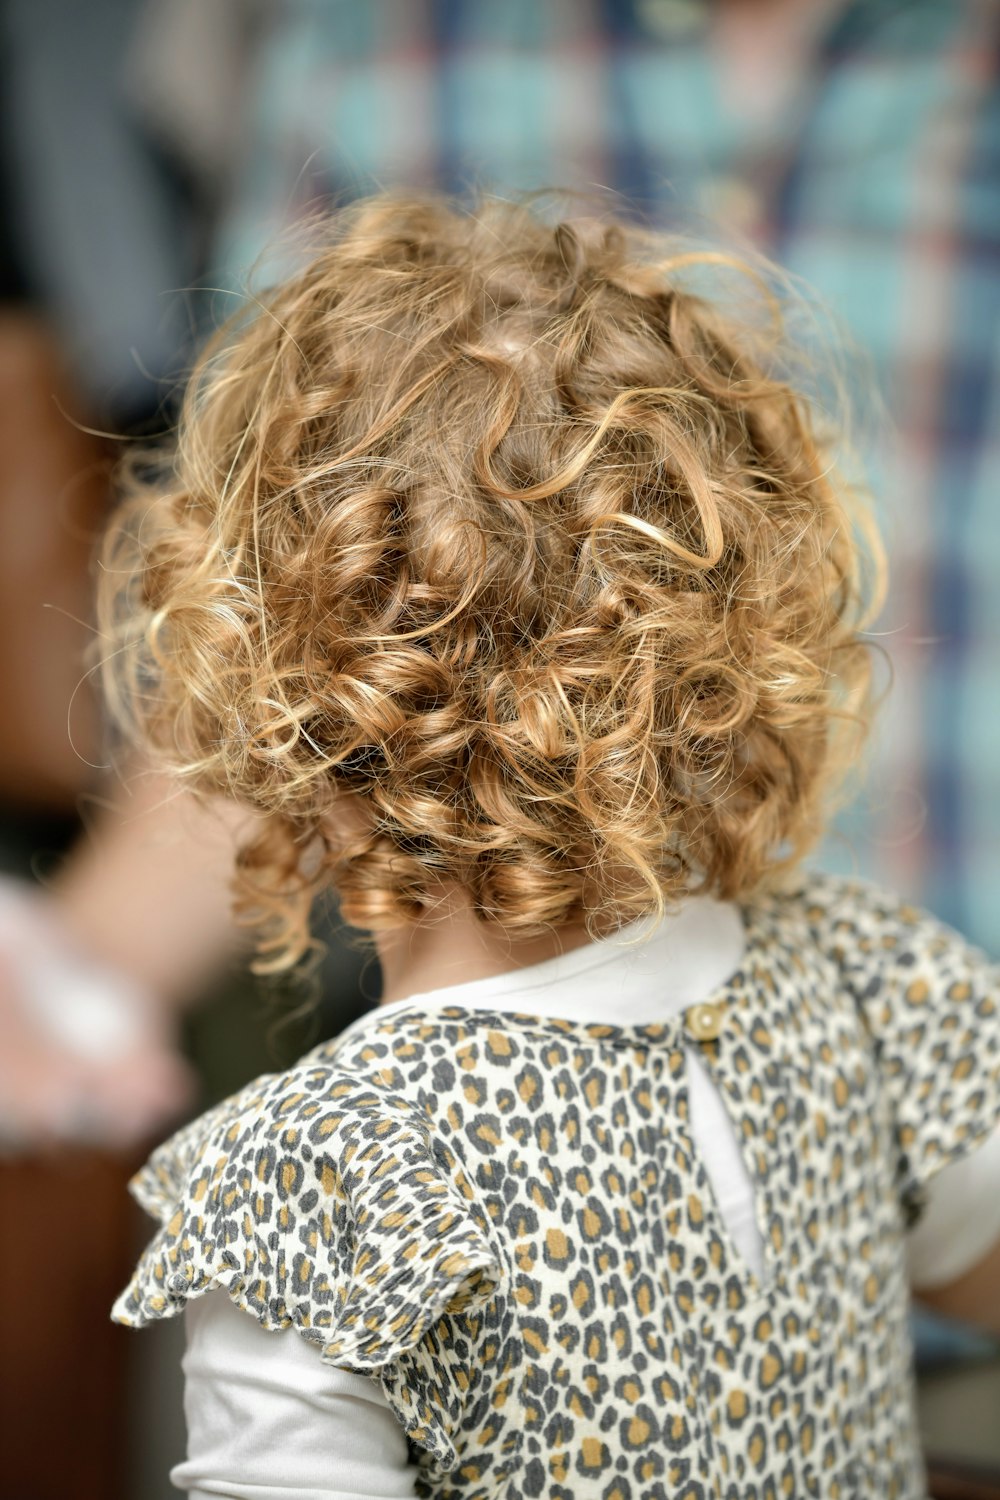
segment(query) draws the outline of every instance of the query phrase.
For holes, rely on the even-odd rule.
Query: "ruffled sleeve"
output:
[[[969,1154],[1000,1126],[1000,968],[948,926],[920,910],[861,881],[847,881],[819,875],[806,889],[807,916],[820,942],[833,957],[870,1034],[882,1086],[890,1101],[897,1148],[897,1185],[907,1219],[912,1225],[923,1212],[928,1182],[945,1166]]]
[[[179,1313],[188,1301],[218,1286],[268,1330],[294,1327],[330,1363],[378,1376],[410,1439],[447,1466],[455,1459],[451,1435],[459,1421],[468,1378],[455,1349],[470,1353],[470,1340],[441,1337],[440,1319],[468,1319],[477,1334],[498,1321],[503,1270],[488,1222],[457,1160],[409,1100],[325,1063],[266,1078],[187,1127],[158,1149],[130,1186],[136,1198],[161,1225],[111,1314],[116,1321],[136,1327]]]

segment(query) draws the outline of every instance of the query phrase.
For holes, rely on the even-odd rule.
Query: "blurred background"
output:
[[[6,1430],[0,1493],[9,1500],[165,1498],[167,1469],[183,1452],[178,1325],[133,1337],[106,1320],[147,1229],[124,1192],[128,1175],[167,1128],[348,1022],[378,999],[378,969],[327,914],[319,1012],[287,1019],[302,999],[251,979],[225,905],[233,819],[192,809],[144,768],[109,755],[88,667],[94,542],[112,499],[111,468],[124,440],[169,430],[176,384],[209,326],[234,308],[248,272],[303,215],[383,186],[584,190],[653,224],[768,253],[827,300],[855,349],[862,453],[889,546],[893,583],[880,628],[895,674],[862,796],[824,850],[822,862],[893,886],[1000,952],[1000,0],[191,0],[0,0],[0,872],[0,1285],[21,1290],[3,1316],[0,1399]],[[922,1419],[938,1497],[1000,1494],[1000,1360],[987,1339],[920,1319]]]

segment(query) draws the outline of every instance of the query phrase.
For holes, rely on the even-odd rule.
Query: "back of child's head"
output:
[[[278,964],[303,951],[312,895],[332,885],[348,921],[371,930],[415,922],[457,884],[483,919],[526,934],[586,918],[619,925],[694,889],[743,897],[815,842],[849,750],[840,729],[864,717],[867,682],[857,530],[801,396],[786,383],[772,306],[753,272],[741,284],[766,315],[734,319],[690,288],[716,261],[615,222],[546,223],[529,208],[492,200],[466,211],[444,201],[384,196],[337,214],[310,262],[212,343],[194,374],[170,460],[134,468],[129,498],[109,533],[101,593],[106,665],[113,705],[138,739],[198,788],[231,796],[265,814],[240,862],[242,897],[270,926],[264,944]]]

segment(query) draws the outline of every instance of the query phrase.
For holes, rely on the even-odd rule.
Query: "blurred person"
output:
[[[858,500],[838,470],[759,269],[603,218],[550,221],[514,204],[386,195],[341,211],[304,264],[210,343],[188,389],[174,450],[137,472],[105,546],[101,615],[110,706],[139,749],[195,790],[253,812],[235,881],[267,968],[291,967],[309,948],[312,903],[327,889],[378,949],[385,984],[381,1007],[286,1070],[259,1078],[158,1148],[134,1188],[161,1226],[114,1311],[129,1326],[188,1313],[188,1455],[173,1480],[194,1496],[653,1496],[679,1492],[926,1496],[913,1399],[907,1273],[941,1305],[1000,1333],[1000,969],[939,921],[869,884],[803,871],[872,712],[868,628],[877,606],[880,560]],[[951,1184],[945,1225],[924,1219],[942,1181]]]

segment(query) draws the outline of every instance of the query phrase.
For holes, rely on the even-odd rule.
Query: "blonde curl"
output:
[[[235,876],[242,908],[262,924],[260,967],[282,968],[305,951],[313,895],[334,886],[347,921],[372,931],[416,922],[452,883],[467,890],[481,919],[525,935],[582,918],[614,927],[698,889],[740,898],[801,857],[816,839],[866,720],[870,669],[863,635],[879,571],[847,487],[832,471],[805,400],[787,380],[777,303],[756,270],[715,254],[673,250],[654,235],[616,223],[548,223],[528,206],[490,200],[471,208],[386,194],[336,215],[309,263],[209,344],[190,383],[172,452],[135,460],[104,548],[100,603],[106,689],[119,723],[195,788],[234,798],[263,814]],[[712,272],[743,277],[743,298],[764,314],[739,321],[689,282]]]

